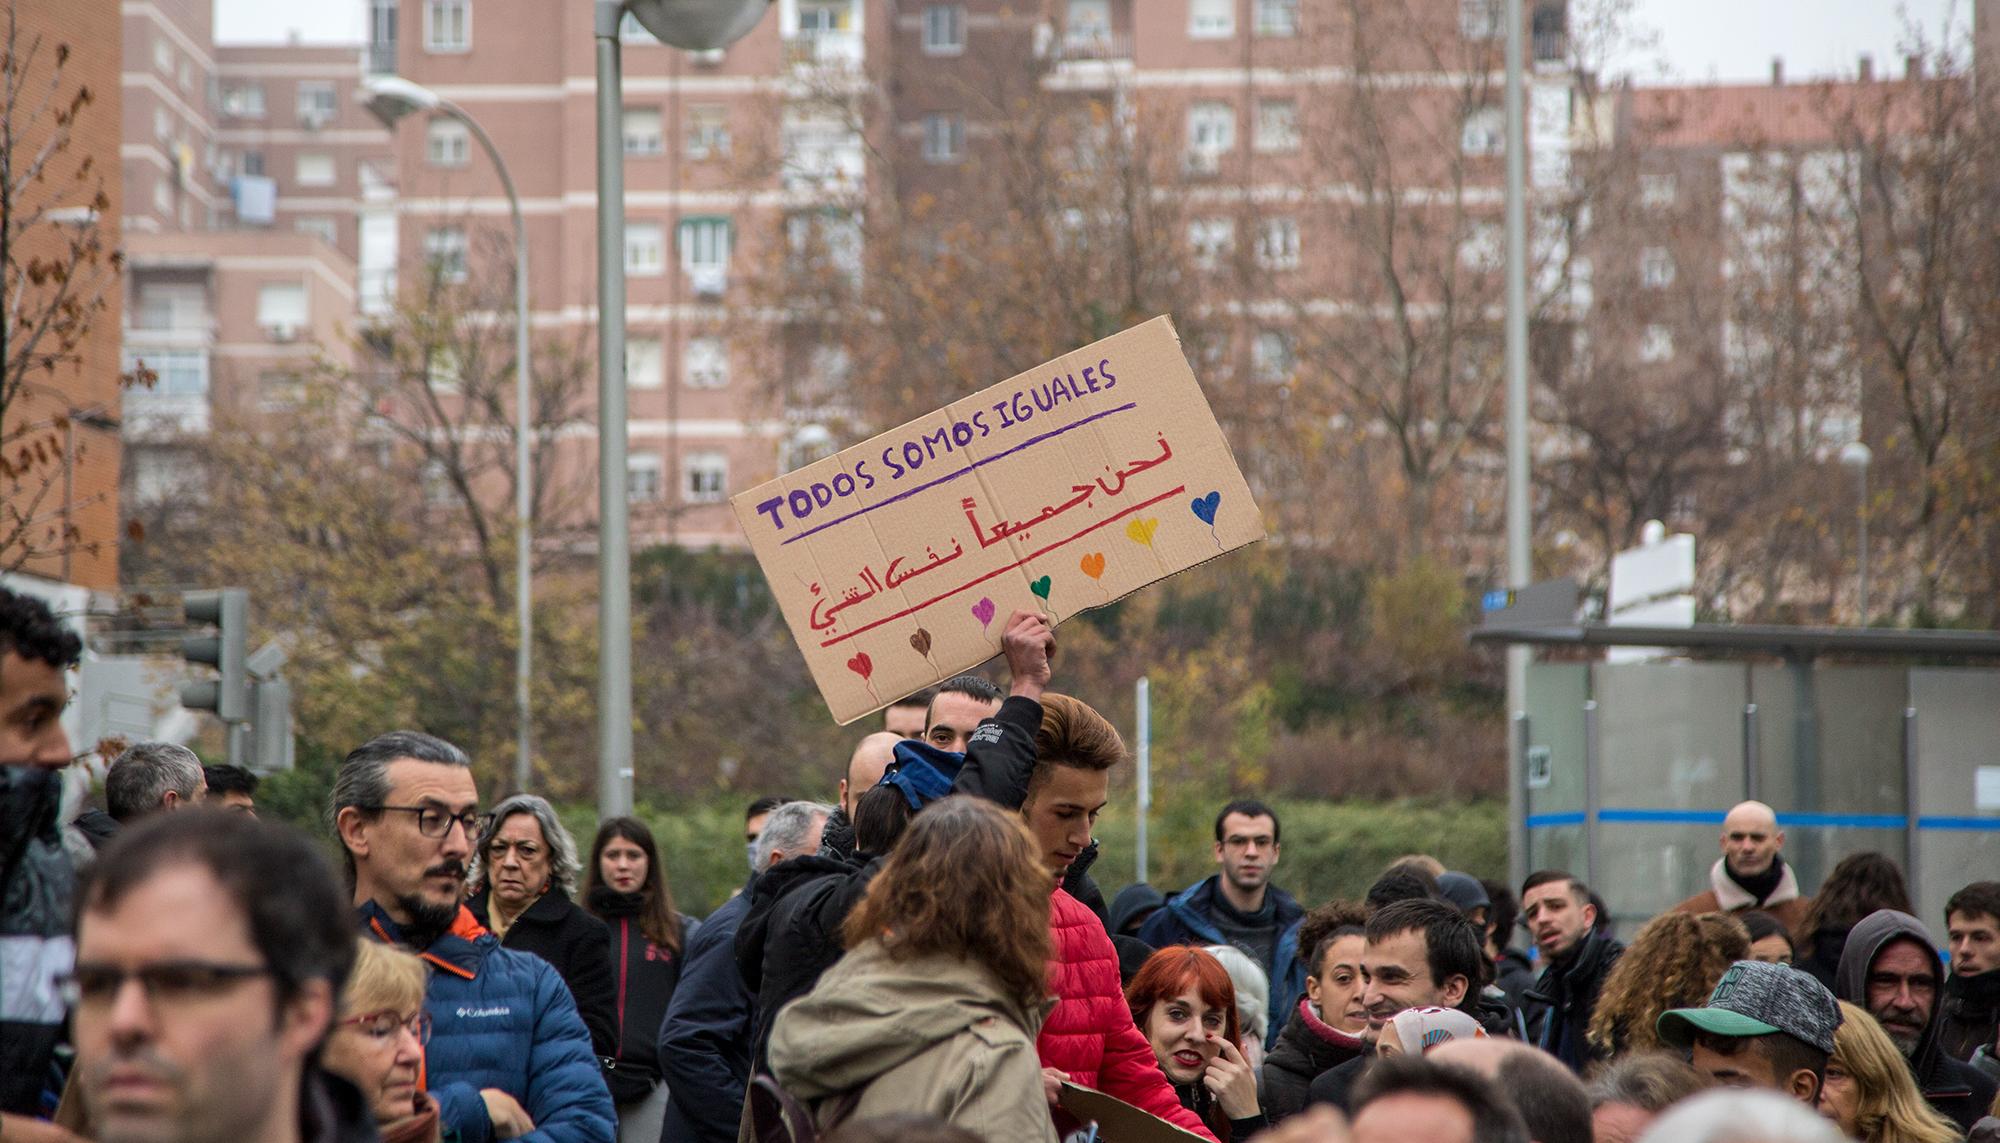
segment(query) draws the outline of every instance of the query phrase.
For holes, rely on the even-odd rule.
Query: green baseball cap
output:
[[[1724,973],[1704,1007],[1673,1009],[1662,1013],[1655,1026],[1666,1043],[1685,1050],[1700,1032],[1730,1038],[1753,1037],[1784,1033],[1830,1054],[1834,1047],[1834,1033],[1842,1018],[1833,995],[1812,976],[1788,966],[1752,961],[1737,961]]]

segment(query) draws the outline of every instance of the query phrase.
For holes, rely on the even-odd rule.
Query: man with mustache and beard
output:
[[[483,823],[468,757],[454,745],[426,734],[401,730],[378,736],[346,756],[335,779],[331,815],[345,854],[360,925],[368,936],[417,951],[433,967],[425,1001],[433,1029],[426,1060],[427,1087],[439,1105],[445,1131],[468,1143],[519,1137],[539,1143],[608,1143],[616,1137],[615,1112],[585,1028],[568,989],[553,967],[531,954],[503,948],[463,904],[468,859]]]

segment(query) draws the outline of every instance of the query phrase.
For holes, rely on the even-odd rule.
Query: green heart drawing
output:
[[[1046,602],[1049,599],[1052,585],[1051,576],[1045,575],[1036,580],[1032,581],[1029,585],[1032,592]]]

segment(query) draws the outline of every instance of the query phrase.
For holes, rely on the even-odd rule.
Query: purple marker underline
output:
[[[839,517],[808,529],[782,541],[781,546],[806,538],[826,529],[900,501],[921,492],[964,476],[978,468],[1097,420],[1136,408],[1136,401],[1089,416],[1055,430],[1035,436],[990,457],[973,462],[962,469],[909,489],[890,498]]]

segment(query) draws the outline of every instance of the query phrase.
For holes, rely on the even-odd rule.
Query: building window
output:
[[[259,410],[268,413],[283,413],[298,409],[304,402],[306,395],[306,382],[295,372],[288,370],[269,370],[259,373],[257,385]]]
[[[1504,153],[1506,121],[1503,109],[1496,107],[1479,107],[1468,112],[1462,124],[1461,141],[1462,152],[1469,156],[1492,156]]]
[[[1236,0],[1190,0],[1189,11],[1189,37],[1197,39],[1230,38],[1235,34],[1235,14]]]
[[[686,501],[694,503],[718,502],[726,499],[728,488],[728,462],[726,454],[718,452],[691,452],[683,459],[683,483]]]
[[[1256,35],[1268,37],[1295,37],[1298,33],[1298,0],[1255,0],[1255,14],[1254,27]]]
[[[657,338],[634,337],[627,340],[625,348],[626,380],[629,389],[658,389],[664,387],[664,353],[661,341]]]
[[[1260,99],[1257,104],[1254,144],[1259,151],[1271,152],[1296,150],[1299,145],[1299,137],[1297,115],[1298,107],[1295,99]]]
[[[687,132],[687,154],[690,159],[698,160],[726,156],[730,153],[730,136],[728,128],[726,107],[716,105],[698,105],[689,108]]]
[[[333,121],[338,112],[335,85],[329,82],[301,82],[297,87],[296,109],[300,123],[310,129],[316,129]]]
[[[931,55],[956,55],[962,53],[965,47],[964,22],[964,8],[957,4],[932,4],[923,9],[923,51]]]
[[[241,156],[241,174],[246,177],[264,177],[266,173],[265,157],[262,151],[244,151]]]
[[[309,319],[308,296],[304,284],[296,282],[264,283],[258,290],[257,323],[274,340],[287,341],[299,335],[304,329]]]
[[[660,223],[628,223],[624,237],[624,265],[628,275],[648,277],[659,276],[664,273],[664,229]]]
[[[225,116],[246,118],[262,118],[265,113],[264,89],[260,83],[231,83],[222,87],[220,95],[221,110]]]
[[[1213,268],[1222,262],[1233,250],[1234,230],[1234,220],[1226,217],[1196,218],[1189,223],[1188,239],[1190,247],[1197,264],[1203,268]]]
[[[1191,104],[1188,113],[1188,149],[1192,154],[1215,156],[1227,151],[1234,146],[1234,109],[1228,102],[1203,100]]]
[[[1501,226],[1488,222],[1471,223],[1468,232],[1460,242],[1458,249],[1458,260],[1461,267],[1468,270],[1482,272],[1492,272],[1503,268],[1505,251],[1504,231]]]
[[[732,244],[732,226],[728,218],[709,216],[683,219],[678,230],[680,262],[698,294],[720,294],[723,290]]]
[[[1259,264],[1266,269],[1292,269],[1299,265],[1299,229],[1296,219],[1283,217],[1263,220],[1259,228],[1257,254]]]
[[[1252,345],[1252,372],[1255,379],[1262,382],[1275,383],[1287,381],[1292,377],[1295,367],[1295,354],[1291,335],[1283,331],[1263,330],[1257,332]]]
[[[1505,33],[1504,0],[1459,0],[1459,26],[1462,37],[1469,40],[1489,40],[1503,37]]]
[[[164,106],[155,106],[153,117],[153,127],[156,140],[163,143],[168,143],[172,142],[173,125],[172,117]]]
[[[471,25],[472,21],[471,0],[425,0],[424,17],[424,33],[426,50],[432,52],[462,53],[470,50]]]
[[[683,353],[683,379],[688,388],[717,389],[725,387],[729,380],[729,363],[726,345],[722,338],[713,336],[692,337],[685,345]]]
[[[1640,273],[1641,285],[1646,288],[1664,288],[1672,284],[1675,274],[1674,260],[1666,249],[1658,247],[1649,247],[1642,251],[1640,262]]]
[[[1640,179],[1640,198],[1642,206],[1653,209],[1670,207],[1674,205],[1677,197],[1677,181],[1675,175],[1668,173],[1643,174]]]
[[[184,57],[177,60],[176,71],[177,86],[184,93],[191,92],[193,85],[193,72],[188,60]]]
[[[923,119],[923,156],[926,161],[934,163],[943,163],[956,161],[962,157],[965,149],[965,124],[962,116],[954,114],[929,114]]]
[[[336,167],[334,157],[326,153],[303,152],[297,155],[295,173],[297,185],[304,187],[321,187],[333,185],[336,180]]]
[[[1109,0],[1069,0],[1064,27],[1064,42],[1069,49],[1081,52],[1102,51],[1112,43],[1113,27]]]
[[[463,122],[449,118],[438,118],[430,121],[426,129],[426,158],[430,165],[440,167],[463,167],[469,162],[470,137],[469,130]]]
[[[335,218],[323,216],[300,217],[293,223],[296,232],[315,236],[330,245],[337,244],[337,224]]]
[[[650,503],[660,501],[662,494],[664,464],[660,456],[649,453],[633,453],[627,457],[627,497],[629,503]]]
[[[627,156],[646,157],[658,156],[664,153],[664,140],[662,114],[658,108],[626,108],[623,113],[622,135],[624,152]]]
[[[1644,327],[1639,353],[1641,361],[1648,363],[1660,363],[1672,361],[1675,351],[1672,330],[1665,325],[1654,324]]]
[[[169,350],[135,354],[128,351],[124,356],[124,369],[129,373],[142,363],[158,377],[148,394],[169,397],[204,397],[208,391],[207,352],[200,350]]]
[[[154,67],[163,74],[172,74],[174,63],[174,55],[172,47],[164,35],[156,35],[152,42]]]
[[[368,34],[367,69],[370,74],[396,74],[396,49],[399,0],[368,0]]]
[[[431,228],[424,238],[424,253],[428,267],[443,281],[456,283],[465,281],[468,276],[466,235],[462,228],[454,226]]]

